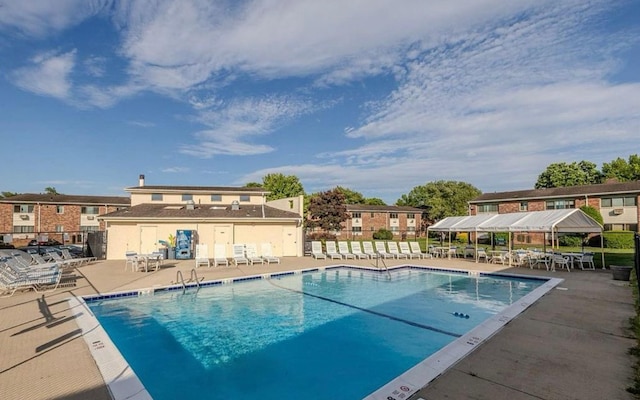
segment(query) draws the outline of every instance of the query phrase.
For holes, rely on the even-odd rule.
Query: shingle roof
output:
[[[124,189],[129,192],[136,191],[141,191],[145,192],[152,191],[168,191],[191,192],[213,192],[226,193],[230,192],[237,193],[269,193],[269,191],[259,187],[234,187],[212,186],[185,186],[163,185],[147,185],[143,186],[135,186]]]
[[[145,219],[149,218],[158,219],[178,219],[182,218],[189,219],[193,218],[202,219],[232,219],[255,218],[299,219],[301,217],[297,213],[281,210],[268,206],[264,206],[264,217],[263,214],[263,207],[259,205],[241,205],[239,210],[232,210],[230,205],[195,205],[195,209],[187,209],[185,204],[158,204],[144,203],[125,209],[102,215],[100,218],[109,219]]]
[[[522,199],[556,198],[570,196],[582,196],[586,195],[590,196],[616,194],[633,193],[640,193],[640,181],[631,181],[627,182],[607,183],[604,184],[589,185],[526,190],[504,192],[484,193],[471,201],[469,203],[474,203],[492,201],[498,201]]]
[[[131,201],[129,197],[117,196],[101,196],[79,195],[51,194],[35,194],[25,193],[0,199],[0,203],[9,203],[13,204],[18,203],[34,203],[57,204],[68,204],[91,205],[105,205],[128,206],[130,205]]]
[[[351,204],[347,204],[346,207],[349,212],[355,211],[366,212],[407,212],[420,213],[424,210],[418,208],[406,206],[399,206],[377,205]]]

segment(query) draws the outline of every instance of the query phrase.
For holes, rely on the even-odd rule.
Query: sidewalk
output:
[[[491,339],[412,398],[428,400],[451,399],[563,399],[633,399],[624,389],[631,384],[633,358],[626,352],[636,344],[628,329],[628,320],[634,313],[632,292],[627,282],[612,281],[610,271],[587,271],[555,272],[554,277],[564,278],[565,282],[545,296]],[[110,399],[109,393],[74,320],[79,312],[68,308],[68,297],[171,284],[176,281],[177,270],[187,277],[195,261],[167,262],[160,271],[147,273],[126,271],[122,260],[100,262],[75,270],[75,280],[51,293],[42,295],[33,292],[17,293],[11,298],[0,299],[0,396],[3,400],[46,399]],[[198,276],[207,280],[291,270],[336,264],[332,261],[303,258],[284,258],[282,264],[208,268],[197,268]],[[488,271],[502,270],[503,266],[471,262],[460,259],[411,260],[411,264]],[[550,275],[547,271],[514,268],[507,272],[538,275]],[[372,266],[372,260],[349,260],[348,264]],[[386,260],[387,265],[406,264],[406,260]]]

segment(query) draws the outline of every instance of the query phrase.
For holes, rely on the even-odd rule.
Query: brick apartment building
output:
[[[381,229],[392,231],[397,241],[403,238],[414,238],[420,235],[421,227],[421,218],[422,210],[418,208],[402,206],[370,205],[354,204],[347,204],[346,207],[349,217],[342,225],[342,230],[338,232],[333,232],[340,240],[371,240],[373,237],[373,233]]]
[[[538,211],[556,209],[578,208],[587,205],[599,210],[603,218],[604,230],[623,230],[637,232],[640,224],[640,181],[630,181],[628,182],[611,182],[602,184],[502,192],[485,193],[469,202],[469,215],[488,213],[500,214],[527,211]],[[541,243],[542,237],[538,234],[517,233],[514,238],[514,243]]]
[[[4,242],[10,242],[17,247],[25,245],[32,239],[44,240],[53,239],[65,243],[83,243],[87,232],[100,231],[105,230],[104,223],[98,220],[98,216],[130,206],[130,197],[102,196],[35,194],[20,194],[0,199],[0,240]]]

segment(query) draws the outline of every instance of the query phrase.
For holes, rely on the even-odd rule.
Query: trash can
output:
[[[609,266],[612,272],[613,278],[614,280],[625,281],[629,281],[630,279],[630,275],[633,268],[632,266],[627,266],[611,265]]]
[[[168,257],[167,259],[171,260],[175,259],[175,248],[173,247],[169,247],[168,250]]]

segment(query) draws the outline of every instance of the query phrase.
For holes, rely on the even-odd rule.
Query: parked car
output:
[[[0,242],[0,249],[13,249],[15,248],[14,245],[13,245],[9,243]]]
[[[40,241],[40,242],[35,239],[29,242],[28,246],[60,246],[64,244],[54,239],[49,239],[46,241]]]

